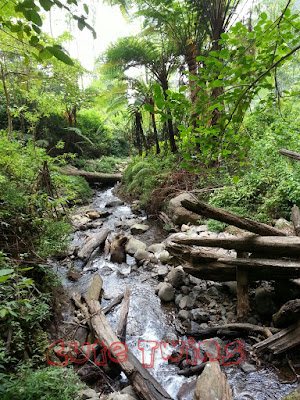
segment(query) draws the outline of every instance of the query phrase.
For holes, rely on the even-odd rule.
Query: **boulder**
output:
[[[114,392],[116,393],[111,393],[107,398],[107,400],[135,400],[136,398],[127,393],[122,393]]]
[[[225,374],[221,372],[220,366],[218,362],[209,362],[205,367],[202,373],[199,378],[198,377],[194,396],[194,400],[232,400],[232,392],[226,379]]]
[[[178,318],[183,321],[186,320],[188,320],[190,318],[190,314],[191,314],[189,311],[185,310],[180,310],[178,314]]]
[[[204,340],[201,344],[201,349],[203,353],[207,355],[207,356],[209,360],[209,356],[211,356],[211,358],[218,358],[224,356],[225,344],[220,338],[216,337],[213,338]]]
[[[105,218],[109,217],[112,213],[111,212],[107,210],[104,210],[99,213],[100,217],[101,218]]]
[[[174,298],[174,289],[171,284],[164,282],[160,287],[159,292],[158,290],[158,295],[162,302],[169,302],[173,300]]]
[[[125,394],[129,395],[136,400],[140,400],[139,399],[135,393],[135,392],[132,386],[130,385],[128,386],[127,386],[120,391],[121,394]]]
[[[177,266],[179,267],[174,268],[168,273],[167,277],[169,282],[173,287],[177,288],[183,285],[184,283],[184,277],[185,275],[182,267],[181,266]]]
[[[162,266],[158,266],[157,271],[157,273],[158,277],[163,278],[164,278],[168,275],[169,271],[168,267],[165,265],[160,265]]]
[[[168,263],[168,262],[171,258],[171,257],[168,251],[166,250],[165,250],[161,252],[159,256],[160,261],[164,264]]]
[[[276,309],[276,306],[274,302],[274,293],[270,290],[266,288],[260,287],[256,289],[255,294],[255,301],[257,313],[263,316],[270,316],[275,313]]]
[[[176,226],[177,225],[181,225],[190,223],[193,224],[198,224],[198,220],[201,218],[200,215],[194,213],[189,211],[186,209],[181,205],[181,201],[186,200],[194,201],[194,198],[190,193],[186,192],[181,194],[170,200],[169,205],[169,215]]]
[[[252,372],[256,372],[256,367],[253,365],[245,361],[246,362],[244,362],[240,364],[240,368],[241,368],[243,372],[247,373],[247,374]]]
[[[192,299],[188,296],[183,296],[185,297],[182,297],[179,303],[179,308],[182,309],[187,309],[185,308],[191,309],[193,307],[193,303]]]
[[[85,390],[81,390],[79,393],[79,398],[82,400],[83,400],[94,398],[98,398],[99,400],[99,395],[95,390],[91,389],[87,389]]]
[[[121,264],[126,261],[126,255],[125,248],[128,241],[128,237],[120,235],[116,235],[110,245],[110,260],[111,262],[115,262],[119,264]]]
[[[100,218],[100,216],[99,212],[95,211],[88,211],[87,214],[90,219],[94,220]]]
[[[125,247],[125,252],[133,256],[136,252],[136,251],[140,249],[142,250],[146,250],[147,246],[146,244],[141,241],[134,238],[130,238],[128,242]]]
[[[150,251],[155,254],[158,253],[158,254],[165,250],[165,245],[161,243],[157,244],[153,244],[149,246],[149,251]]]
[[[149,228],[149,226],[148,225],[138,224],[134,224],[133,226],[132,224],[131,230],[131,234],[141,234],[146,232]]]
[[[150,255],[148,251],[141,249],[139,249],[135,252],[134,257],[137,260],[135,261],[150,260]]]

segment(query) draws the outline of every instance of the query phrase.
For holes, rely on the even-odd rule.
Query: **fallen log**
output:
[[[256,344],[252,347],[258,351],[261,351],[267,349],[276,355],[284,352],[300,344],[300,320],[299,322],[287,328],[282,330],[271,337],[261,342]]]
[[[287,237],[280,237],[269,236],[259,237],[255,236],[239,237],[233,237],[217,238],[193,236],[182,235],[182,236],[173,237],[172,241],[179,244],[212,247],[224,248],[229,250],[234,249],[238,251],[256,253],[261,253],[279,256],[294,257],[300,256],[300,238],[295,236]]]
[[[93,277],[90,285],[87,292],[86,297],[87,300],[99,300],[102,288],[103,282],[103,281],[100,275],[99,274],[95,274]]]
[[[194,201],[184,200],[180,203],[188,210],[203,216],[220,221],[257,234],[264,236],[286,236],[286,234],[277,229],[265,224],[254,221],[248,218],[242,217],[236,214],[229,211],[206,204],[195,199]]]
[[[60,171],[62,174],[74,176],[79,176],[85,178],[88,183],[98,183],[107,185],[116,183],[122,179],[122,175],[120,174],[111,174],[92,172],[82,170],[72,169],[61,169]]]
[[[104,229],[89,238],[85,243],[80,251],[79,250],[78,257],[81,259],[86,263],[87,263],[91,256],[94,250],[98,247],[103,243],[104,243],[110,231],[109,229]]]
[[[103,308],[103,312],[105,315],[109,313],[114,307],[120,303],[121,303],[122,300],[124,296],[124,293],[123,293],[119,295],[109,304],[109,305]]]
[[[89,331],[91,331],[92,327],[89,320],[89,314],[87,306],[81,302],[81,296],[78,292],[73,292],[71,297],[75,304],[78,309],[81,310],[82,314],[83,314],[88,325],[87,327],[80,326],[77,330],[75,335],[75,339],[79,341],[81,346],[85,343],[88,336]]]
[[[160,212],[158,216],[162,223],[168,227],[169,232],[179,232],[180,230],[178,229],[167,215],[166,213],[162,212]]]
[[[192,337],[196,339],[205,339],[210,338],[214,336],[221,336],[225,330],[228,331],[239,331],[240,335],[247,334],[250,332],[257,334],[261,334],[267,338],[271,337],[273,334],[279,332],[279,329],[274,328],[270,327],[264,327],[252,324],[246,323],[232,323],[230,324],[225,324],[221,326],[217,326],[208,328],[195,332],[187,332],[186,334],[188,337]]]
[[[282,155],[286,156],[286,157],[294,159],[298,161],[299,163],[300,161],[300,154],[296,152],[284,149],[280,149],[279,152]]]
[[[171,398],[163,388],[149,372],[147,369],[145,369],[135,356],[128,349],[127,356],[127,360],[125,361],[119,359],[118,355],[123,349],[123,354],[126,353],[125,344],[117,343],[120,345],[118,349],[114,351],[113,343],[120,342],[108,323],[99,302],[94,300],[92,300],[87,302],[90,314],[90,318],[96,338],[101,341],[108,348],[110,348],[111,354],[119,361],[118,365],[122,370],[131,382],[135,391],[142,400],[171,400]]]
[[[192,366],[194,367],[187,368],[183,370],[178,372],[178,375],[188,377],[196,375],[200,375],[202,371],[203,371],[205,367],[209,362],[209,360],[198,365]]]
[[[130,292],[128,287],[127,286],[124,293],[124,297],[120,313],[120,315],[116,332],[116,335],[122,343],[126,343],[126,333],[127,319],[129,311],[130,296]]]
[[[196,250],[192,247],[190,246],[184,245],[177,243],[171,242],[166,245],[166,250],[173,256],[181,262],[184,261],[188,262],[192,262],[196,257],[198,260],[209,261],[217,261],[219,257],[219,256],[215,250],[209,251],[201,249]]]
[[[232,400],[232,391],[226,378],[225,374],[221,372],[220,366],[218,362],[209,362],[205,367],[203,372],[197,380],[196,388],[194,395],[194,400]]]
[[[248,313],[250,308],[249,301],[249,295],[248,288],[249,278],[248,269],[244,264],[236,266],[237,293],[237,314],[238,318],[242,318],[246,317]],[[238,252],[237,255],[237,260],[247,261],[249,255],[248,253]]]
[[[294,229],[297,236],[300,236],[300,211],[299,209],[295,204],[292,209],[291,215],[291,219],[293,223]]]

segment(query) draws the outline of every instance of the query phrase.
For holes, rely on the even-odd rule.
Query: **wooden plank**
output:
[[[118,365],[122,370],[131,382],[134,389],[140,398],[144,400],[171,400],[171,398],[162,386],[157,381],[142,365],[132,353],[129,349],[128,352],[126,361],[120,360],[117,353],[118,353],[122,350],[126,353],[125,344],[120,344],[120,348],[116,351],[110,346],[114,343],[119,342],[119,340],[108,323],[99,302],[94,300],[92,300],[87,302],[89,310],[91,322],[96,338],[101,341],[107,348],[111,348],[111,354],[117,359],[119,359]]]
[[[196,235],[193,236],[181,235],[171,238],[172,242],[187,245],[188,245],[223,248],[228,250],[234,249],[238,251],[256,253],[262,253],[277,256],[295,257],[300,256],[300,237],[295,236],[285,237],[264,236],[264,237],[255,236],[239,237],[211,238],[212,237],[200,237]]]
[[[291,219],[293,223],[295,232],[297,236],[300,236],[300,211],[299,209],[295,204],[292,209],[291,215]]]
[[[249,304],[248,281],[248,268],[243,266],[237,266],[236,269],[237,291],[237,314],[238,318],[243,318],[247,316],[249,311]],[[238,253],[238,258],[244,258],[248,257],[248,253]]]
[[[226,210],[209,205],[199,201],[195,197],[195,201],[185,200],[181,202],[182,206],[191,211],[200,215],[220,221],[228,224],[233,225],[238,227],[263,236],[286,236],[286,234],[277,229],[265,224],[251,220],[251,219],[239,216],[236,214]]]

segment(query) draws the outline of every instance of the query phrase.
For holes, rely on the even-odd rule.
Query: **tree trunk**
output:
[[[128,349],[127,356],[127,361],[120,360],[118,356],[122,349],[125,350],[125,345],[120,343],[117,337],[108,323],[98,301],[93,300],[88,302],[91,321],[95,335],[98,340],[102,341],[105,346],[110,349],[112,356],[118,360],[118,364],[119,366],[131,382],[134,389],[140,398],[144,400],[172,400],[168,394],[150,373],[142,365],[132,353]],[[113,350],[113,343],[117,343],[121,345],[117,350]]]
[[[84,178],[90,183],[109,184],[113,184],[118,182],[122,180],[122,175],[120,174],[112,174],[100,173],[85,171],[74,169],[61,169],[60,171],[62,174],[74,176],[80,176]]]
[[[280,149],[279,152],[280,154],[290,158],[293,159],[298,160],[296,161],[300,162],[300,154],[296,152],[287,150],[285,149]]]
[[[151,116],[153,128],[154,137],[156,148],[156,154],[160,154],[160,149],[158,137],[157,127],[156,123],[155,114],[151,113]],[[150,103],[154,108],[154,103],[151,99]]]
[[[86,263],[87,263],[92,254],[94,250],[102,244],[106,239],[110,231],[110,230],[106,228],[95,234],[86,241],[78,254],[78,257],[84,261]]]
[[[10,105],[9,96],[6,84],[5,76],[5,72],[2,63],[1,64],[1,76],[3,87],[4,92],[6,101],[6,105],[8,124],[8,139],[10,140],[12,133],[13,130],[12,117],[10,109]]]
[[[169,118],[167,122],[168,132],[169,139],[171,151],[173,153],[177,153],[178,151],[175,139],[174,130],[172,119],[173,118]],[[164,97],[164,99],[167,100],[167,95],[166,91],[168,90],[168,83],[166,79],[163,79],[161,80]]]
[[[180,203],[188,210],[204,216],[210,218],[232,225],[236,226],[239,228],[244,229],[257,234],[265,236],[286,236],[286,234],[277,229],[265,224],[254,221],[248,218],[242,217],[236,214],[226,210],[208,205],[195,199],[194,201],[184,200]]]

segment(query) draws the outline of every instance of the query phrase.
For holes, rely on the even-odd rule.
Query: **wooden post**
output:
[[[238,318],[242,318],[246,317],[249,311],[249,304],[248,281],[248,271],[247,267],[237,266],[236,269],[237,291],[237,314]],[[248,258],[248,253],[244,253],[238,252],[237,256],[239,257],[237,258]]]

